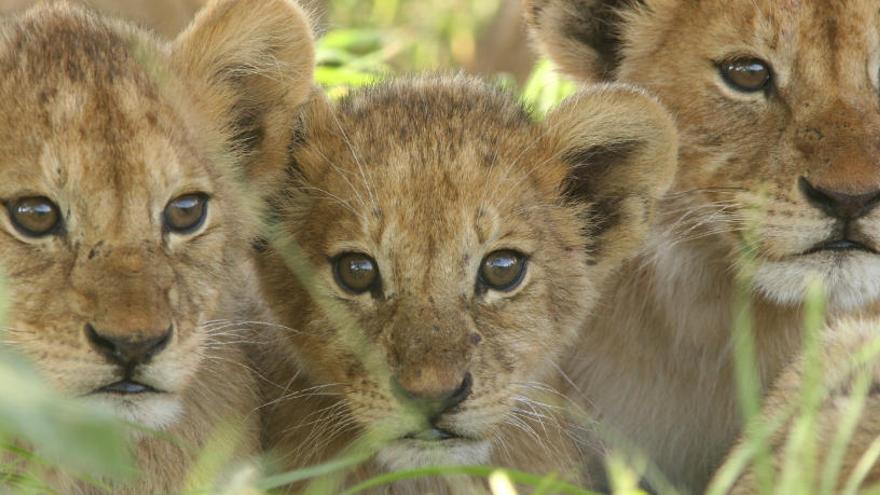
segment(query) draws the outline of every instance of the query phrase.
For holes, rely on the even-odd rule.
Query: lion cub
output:
[[[843,317],[880,315],[880,116],[878,67],[880,11],[876,0],[525,0],[524,9],[543,53],[555,60],[563,71],[581,81],[614,81],[640,85],[656,96],[674,114],[681,139],[680,173],[659,208],[643,254],[626,263],[589,325],[596,329],[581,342],[583,360],[570,372],[602,427],[615,433],[623,450],[635,450],[658,468],[669,482],[686,493],[700,493],[741,429],[732,338],[744,292],[735,274],[747,274],[758,377],[767,388],[799,352],[806,290],[817,277],[824,284],[830,322]],[[591,459],[601,467],[604,458]]]
[[[272,307],[289,330],[269,346],[282,352],[287,362],[267,372],[277,386],[270,390],[266,440],[287,469],[324,461],[348,452],[360,437],[373,457],[348,482],[379,472],[432,465],[497,464],[543,473],[554,472],[577,482],[579,447],[573,440],[577,427],[560,392],[566,386],[556,362],[569,350],[607,275],[637,247],[651,217],[654,201],[672,181],[678,143],[671,119],[656,101],[627,86],[608,86],[587,90],[568,100],[543,123],[537,123],[508,95],[470,78],[427,77],[390,83],[354,93],[335,107],[316,97],[303,112],[285,194],[276,199],[278,231],[258,263]],[[395,489],[399,491],[457,491],[438,479]]]
[[[235,449],[240,458],[258,449],[258,423],[252,411],[259,405],[248,357],[236,343],[246,322],[265,319],[248,253],[259,222],[256,207],[263,184],[282,171],[293,113],[310,92],[313,55],[311,30],[298,6],[285,0],[220,0],[212,2],[173,44],[162,43],[146,32],[63,2],[38,8],[0,22],[0,113],[7,124],[0,127],[0,252],[11,299],[4,342],[9,348],[30,358],[48,381],[64,395],[103,406],[124,420],[177,439],[173,443],[149,434],[132,433],[136,458],[143,476],[130,486],[115,487],[114,493],[166,493],[179,490],[195,457],[221,426],[240,425]],[[58,474],[56,490],[61,493],[92,493],[98,489]]]
[[[877,449],[880,444],[875,445],[880,437],[880,419],[877,412],[880,405],[880,368],[878,332],[880,320],[845,320],[835,324],[829,329],[822,342],[818,361],[822,368],[822,384],[827,392],[822,398],[814,427],[810,430],[815,440],[817,468],[812,470],[814,478],[812,486],[818,486],[837,438],[847,419],[858,405],[855,397],[860,386],[867,386],[867,397],[840,462],[840,469],[835,476],[834,493],[841,492],[848,483],[855,482],[854,487],[876,485],[880,480],[880,465],[873,459],[860,482],[850,480],[863,456],[870,460],[869,450]],[[784,414],[801,402],[806,364],[803,357],[785,370],[766,399],[761,420],[772,424],[774,419]],[[771,438],[771,452],[777,480],[787,459],[793,454],[785,449],[792,433],[792,422],[790,418]],[[754,468],[741,475],[731,493],[741,495],[760,493]],[[798,472],[800,478],[806,475],[802,472]]]

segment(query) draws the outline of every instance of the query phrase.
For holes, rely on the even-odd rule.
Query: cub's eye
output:
[[[186,234],[191,233],[198,229],[204,222],[207,215],[208,205],[208,196],[200,193],[182,195],[170,201],[165,208],[164,213],[164,222],[167,229],[172,232],[180,234]]]
[[[375,288],[379,278],[379,272],[377,264],[374,259],[365,254],[359,253],[346,253],[337,257],[334,261],[334,272],[337,283],[346,291],[355,294],[362,294]]]
[[[53,234],[61,222],[61,216],[58,206],[46,197],[32,197],[17,200],[8,206],[9,215],[14,226],[20,233],[29,237],[39,238]]]
[[[739,91],[751,93],[765,90],[771,82],[772,76],[772,71],[768,63],[756,58],[744,58],[721,63],[719,68],[723,78],[728,85]]]
[[[525,255],[511,250],[500,250],[492,253],[485,257],[481,265],[479,276],[480,282],[487,287],[498,291],[507,292],[513,290],[523,281],[526,270],[527,259]]]

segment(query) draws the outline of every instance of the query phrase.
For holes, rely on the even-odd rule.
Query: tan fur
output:
[[[809,431],[814,441],[816,469],[812,473],[817,487],[846,415],[856,406],[854,395],[862,375],[867,374],[868,396],[845,452],[837,479],[835,493],[843,490],[864,454],[880,437],[880,421],[877,416],[880,399],[880,360],[869,351],[877,348],[880,321],[874,320],[838,321],[824,337],[817,361],[811,367],[821,369],[821,380],[818,384],[826,390],[817,414],[815,427]],[[800,404],[807,363],[802,357],[783,372],[766,399],[762,416],[764,424],[773,424],[775,419],[791,413],[792,405]],[[771,452],[776,478],[780,476],[786,458],[793,454],[785,452],[792,430],[793,420],[788,420],[771,438]],[[730,493],[740,495],[760,493],[754,468],[750,468],[740,478]],[[864,486],[876,485],[880,480],[880,464],[874,462],[863,481]]]
[[[181,32],[192,20],[195,14],[206,2],[205,0],[71,0],[98,11],[119,16],[136,22],[168,38],[172,38]],[[31,7],[40,3],[45,3],[52,0],[0,0],[0,13],[6,14],[22,12]]]
[[[256,383],[240,341],[247,322],[266,320],[248,251],[258,226],[259,187],[281,170],[295,110],[308,94],[313,56],[310,29],[297,5],[284,0],[219,0],[211,3],[187,31],[170,46],[124,23],[109,20],[70,4],[58,3],[0,21],[0,112],[7,123],[0,128],[0,252],[11,298],[4,345],[31,358],[48,381],[63,394],[106,407],[122,419],[165,432],[178,442],[133,432],[136,456],[144,477],[129,487],[115,487],[114,493],[169,493],[180,489],[200,449],[225,427],[237,429],[232,449],[238,462],[257,451],[258,432]],[[129,396],[91,393],[123,378],[120,367],[103,358],[87,340],[86,324],[119,338],[140,339],[174,326],[173,338],[163,352],[133,371],[133,378],[166,393]],[[6,209],[18,197],[46,196],[59,205],[64,224],[56,234],[37,240],[16,230]],[[171,199],[195,191],[211,196],[205,226],[188,236],[163,230],[163,209]],[[60,493],[90,493],[97,490],[62,477],[56,482]]]
[[[615,80],[643,85],[674,112],[682,137],[680,172],[642,255],[627,265],[618,283],[603,302],[572,371],[593,413],[609,430],[624,437],[649,456],[675,484],[698,493],[740,429],[733,374],[731,337],[736,292],[734,282],[744,251],[756,258],[752,296],[759,374],[767,385],[798,351],[801,316],[799,309],[809,278],[814,275],[826,284],[831,316],[874,311],[880,292],[880,259],[865,251],[803,253],[840,232],[841,226],[808,202],[798,185],[800,177],[851,195],[879,189],[880,113],[877,81],[880,52],[877,4],[866,0],[825,1],[819,0],[530,0],[525,7],[538,44],[568,73],[581,80]],[[766,59],[773,67],[776,85],[770,93],[745,94],[725,85],[715,65],[739,56]],[[850,224],[850,235],[870,248],[880,248],[880,209]]]
[[[580,447],[572,438],[579,426],[558,390],[565,386],[555,363],[576,337],[576,330],[592,306],[603,280],[632,252],[644,234],[656,199],[672,180],[677,138],[667,114],[656,102],[630,87],[608,86],[585,91],[563,104],[544,124],[533,123],[511,97],[474,80],[459,77],[404,80],[357,92],[334,108],[318,96],[305,112],[287,193],[275,201],[281,234],[259,263],[271,304],[289,330],[271,348],[286,355],[288,363],[267,373],[278,386],[269,390],[267,442],[286,470],[329,460],[345,452],[362,433],[381,437],[377,455],[349,477],[349,482],[388,470],[448,464],[499,464],[578,481]],[[438,420],[437,426],[465,437],[446,441],[411,440],[403,437],[431,430],[426,412],[391,389],[392,379],[433,391],[458,385],[467,371],[473,375],[472,396]],[[484,256],[498,249],[514,249],[529,255],[528,272],[522,286],[510,293],[478,290],[477,271]],[[356,297],[340,289],[334,279],[331,258],[345,251],[366,252],[378,260],[382,289]],[[466,492],[474,486],[433,480],[393,486],[394,493]]]

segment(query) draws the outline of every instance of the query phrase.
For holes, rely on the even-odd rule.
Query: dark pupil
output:
[[[372,282],[374,271],[374,266],[371,260],[364,258],[349,258],[346,262],[346,268],[345,272],[346,278],[345,282],[353,288],[359,289],[363,289],[369,286]]]
[[[16,218],[20,224],[27,229],[36,233],[41,233],[51,229],[54,225],[56,221],[56,213],[54,207],[49,203],[39,200],[24,200],[16,205],[15,212]]]
[[[733,63],[728,66],[728,75],[733,82],[744,89],[753,90],[757,90],[763,88],[767,81],[769,74],[767,68],[762,64],[758,62],[748,62],[744,63]]]

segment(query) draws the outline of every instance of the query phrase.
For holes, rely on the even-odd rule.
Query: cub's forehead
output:
[[[524,192],[535,188],[548,169],[560,164],[541,158],[543,152],[542,129],[513,97],[504,92],[474,81],[469,84],[452,84],[447,80],[426,79],[400,82],[367,91],[341,103],[337,128],[328,130],[342,137],[333,166],[345,170],[326,175],[330,180],[360,183],[387,210],[406,204],[421,208],[399,208],[406,214],[424,210],[436,210],[438,201],[472,212],[494,202],[496,208],[503,208],[508,199],[533,200]]]
[[[699,32],[707,29],[732,35],[738,34],[740,40],[749,41],[749,35],[773,48],[788,42],[799,42],[801,47],[816,46],[827,46],[829,42],[836,44],[861,41],[861,34],[878,30],[877,20],[880,16],[880,5],[872,0],[702,0],[696,3],[676,1],[680,22],[673,24],[682,28],[695,28]]]
[[[5,76],[0,81],[0,107],[5,115],[14,115],[26,120],[34,132],[51,128],[55,133],[81,119],[94,121],[93,128],[118,131],[125,120],[148,114],[155,116],[161,105],[159,82],[172,72],[164,68],[167,58],[165,46],[147,34],[124,24],[100,18],[85,10],[61,3],[31,10],[21,17],[8,19],[0,25],[0,68]]]
[[[790,82],[802,87],[804,95],[823,89],[827,91],[839,88],[848,92],[869,90],[870,81],[877,80],[875,67],[880,59],[880,4],[873,0],[701,0],[694,2],[679,0],[647,0],[676,9],[671,16],[654,16],[654,20],[665,19],[665,41],[653,40],[656,46],[674,46],[685,55],[682,63],[719,63],[727,59],[743,57],[756,57],[770,62],[778,82],[784,87]],[[635,22],[631,36],[635,38],[650,36],[651,30]]]
[[[504,234],[531,234],[540,223],[540,209],[558,205],[558,184],[564,164],[550,155],[543,140],[545,131],[510,95],[477,82],[450,84],[448,80],[404,80],[361,92],[342,102],[334,115],[323,119],[326,125],[306,131],[305,144],[296,157],[309,163],[301,163],[313,194],[338,209],[332,237],[356,236],[370,239],[373,245],[401,244],[408,251],[449,244],[453,252],[464,245],[442,241],[482,242]]]
[[[546,155],[548,130],[529,113],[512,93],[481,81],[464,77],[424,76],[420,78],[406,78],[357,92],[340,103],[335,116],[327,119],[323,135],[317,140],[328,142],[340,151],[340,161],[348,168],[365,166],[380,174],[394,175],[407,174],[435,181],[452,182],[471,183],[479,175],[491,181],[491,174],[501,170],[512,174],[523,168],[509,165],[526,165],[537,156]]]
[[[0,65],[4,70],[4,76],[21,84],[46,80],[87,85],[112,84],[121,79],[139,80],[145,90],[149,85],[140,66],[140,60],[149,54],[141,51],[163,51],[162,44],[146,33],[121,23],[99,17],[84,9],[60,3],[34,9],[19,17],[8,18],[0,24]]]
[[[35,10],[23,17],[0,24],[0,69],[5,74],[0,80],[0,114],[16,125],[0,126],[0,199],[25,194],[60,195],[63,190],[85,193],[112,190],[106,186],[110,180],[118,191],[163,189],[180,180],[182,175],[205,175],[207,171],[187,142],[187,131],[162,85],[161,75],[169,72],[160,70],[166,58],[162,45],[140,32],[106,21],[99,21],[86,11],[62,5]]]

